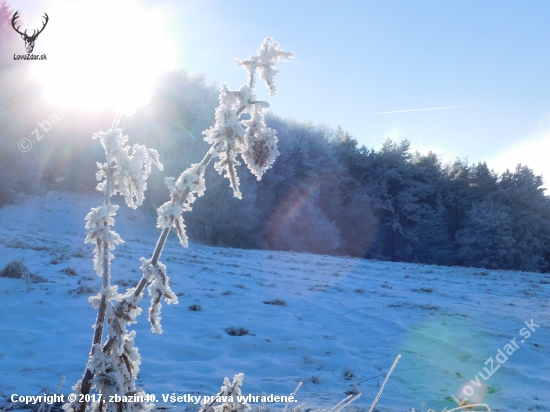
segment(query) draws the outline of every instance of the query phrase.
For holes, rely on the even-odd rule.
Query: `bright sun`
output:
[[[158,13],[140,8],[134,1],[111,1],[102,0],[90,2],[56,2],[56,8],[47,11],[50,18],[47,35],[40,38],[42,49],[47,55],[47,60],[34,63],[35,74],[43,84],[46,96],[49,100],[58,105],[88,109],[113,109],[130,112],[149,101],[151,90],[160,72],[176,67],[176,51],[169,36],[165,32],[162,16]]]

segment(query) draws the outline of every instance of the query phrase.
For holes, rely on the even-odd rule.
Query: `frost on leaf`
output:
[[[94,345],[94,352],[90,364],[90,370],[93,372],[94,376],[91,382],[97,391],[108,400],[113,395],[123,396],[130,393],[137,395],[129,402],[107,402],[105,412],[136,411],[150,411],[153,405],[144,402],[145,393],[141,390],[136,390],[135,381],[139,371],[140,359],[139,354],[134,346],[135,331],[126,335],[122,353],[120,354],[113,351],[107,353],[103,351],[100,344]],[[96,410],[97,403],[92,410]]]
[[[105,297],[106,301],[108,302],[112,300],[117,298],[118,285],[112,285],[101,289],[96,295],[92,296],[88,299],[91,304],[93,308],[98,309],[102,298]]]
[[[75,412],[79,410],[80,408],[80,404],[78,400],[79,400],[81,392],[81,388],[82,380],[78,380],[75,385],[70,389],[72,389],[71,393],[75,395],[75,400],[70,402],[65,403],[62,407],[65,412]]]
[[[279,153],[276,146],[277,142],[275,131],[267,127],[265,123],[265,113],[269,107],[269,102],[258,101],[254,93],[256,71],[265,82],[271,97],[276,94],[277,89],[273,81],[274,76],[279,72],[275,67],[277,61],[288,61],[293,57],[293,53],[279,50],[279,45],[270,38],[266,38],[257,55],[244,60],[236,59],[237,65],[244,67],[248,73],[249,83],[236,91],[229,90],[226,85],[222,84],[219,97],[220,104],[216,110],[216,120],[215,125],[203,132],[206,141],[216,147],[216,154],[220,160],[213,165],[218,172],[228,178],[235,197],[242,198],[239,188],[239,181],[236,168],[240,164],[236,158],[240,154],[251,172],[260,180],[264,172],[270,167]],[[250,120],[238,120],[243,113],[250,116]]]
[[[149,149],[145,146],[136,144],[132,147],[125,145],[128,140],[128,136],[122,136],[122,129],[111,129],[106,132],[102,132],[94,134],[93,138],[99,138],[107,157],[107,163],[98,163],[99,170],[96,177],[99,182],[97,189],[105,191],[107,183],[107,169],[110,165],[112,172],[109,195],[115,195],[120,192],[124,197],[127,205],[134,209],[142,205],[144,198],[144,192],[147,186],[146,181],[151,171],[152,164],[155,164],[160,170],[164,169],[159,159],[159,155],[157,151],[153,149]]]
[[[141,269],[145,278],[149,279],[150,283],[148,287],[148,291],[151,297],[151,303],[149,311],[149,319],[153,333],[162,334],[162,329],[160,323],[161,300],[163,296],[168,304],[178,304],[178,299],[169,286],[169,279],[166,273],[166,266],[160,262],[155,265],[151,265],[151,260],[148,260],[142,257],[140,260],[142,264]]]
[[[239,188],[240,184],[239,178],[237,174],[236,167],[241,164],[236,159],[236,155],[235,151],[230,146],[226,145],[224,150],[219,150],[217,154],[220,160],[214,164],[214,168],[220,175],[225,171],[224,177],[227,177],[230,181],[230,186],[233,190],[234,194],[238,199],[242,199],[242,195]]]
[[[204,168],[198,164],[194,164],[188,169],[183,172],[175,182],[173,177],[165,178],[165,182],[169,189],[171,194],[171,200],[160,206],[157,210],[158,215],[157,222],[157,227],[162,229],[166,228],[169,229],[174,226],[181,244],[186,248],[188,245],[188,239],[185,230],[185,226],[182,214],[185,211],[192,211],[191,205],[196,199],[204,194],[205,189],[204,172]]]
[[[241,198],[239,190],[239,184],[235,168],[239,163],[235,158],[237,154],[236,149],[237,142],[242,142],[245,131],[238,118],[237,112],[240,106],[239,92],[235,92],[229,91],[226,85],[222,83],[219,98],[220,104],[216,110],[215,116],[216,120],[215,125],[203,132],[206,141],[211,144],[216,145],[217,149],[216,153],[220,159],[214,166],[217,171],[221,174],[225,171],[225,176],[229,178],[236,197]]]
[[[122,373],[120,373],[116,357],[108,353],[107,354],[103,352],[100,344],[95,344],[93,350],[94,353],[90,363],[90,369],[94,374],[93,382],[100,393],[101,393],[105,396],[124,393],[124,377]]]
[[[143,296],[143,293],[135,297],[135,288],[131,288],[124,295],[117,295],[114,304],[110,302],[107,308],[107,313],[108,331],[109,339],[114,339],[110,352],[119,356],[127,355],[139,363],[139,356],[137,349],[133,349],[133,343],[132,332],[127,332],[127,326],[137,323],[135,318],[143,311],[138,305]]]
[[[249,169],[256,177],[259,182],[264,172],[271,167],[279,153],[277,149],[277,138],[274,130],[266,126],[264,117],[262,113],[255,112],[251,115],[251,119],[242,122],[246,127],[245,142],[245,146],[242,150],[242,157]]]
[[[109,327],[109,336],[116,336],[126,333],[126,326],[136,323],[136,317],[143,311],[138,305],[143,296],[143,293],[135,297],[135,288],[130,288],[125,294],[116,296],[116,304],[107,308],[108,313],[107,316]]]
[[[175,226],[178,237],[183,247],[188,247],[188,239],[185,230],[185,226],[182,214],[184,210],[190,210],[183,208],[186,206],[172,201],[168,201],[162,205],[157,210],[158,215],[157,222],[157,227],[163,229],[169,229],[173,225]]]
[[[206,141],[211,144],[220,143],[224,143],[233,144],[234,140],[243,136],[244,132],[237,115],[237,111],[239,108],[238,92],[233,92],[228,89],[226,84],[222,83],[219,98],[219,105],[215,111],[215,125],[203,132]]]
[[[129,290],[123,295],[115,295],[116,287],[112,287],[104,293],[109,296],[106,311],[108,326],[108,336],[112,343],[109,349],[102,348],[99,343],[94,346],[92,358],[90,364],[90,369],[94,376],[91,382],[96,391],[106,397],[115,394],[122,396],[129,393],[136,393],[136,402],[109,403],[104,411],[114,412],[125,411],[140,411],[147,412],[152,408],[152,404],[144,403],[145,392],[136,389],[136,381],[141,361],[139,353],[135,345],[135,331],[127,332],[127,326],[136,322],[136,317],[141,313],[141,309],[138,305],[144,293],[135,296],[135,288]],[[99,404],[93,403],[92,411],[100,411]]]
[[[110,204],[94,208],[89,212],[85,219],[86,223],[85,227],[88,231],[85,239],[85,243],[95,243],[94,268],[99,276],[102,276],[105,257],[110,263],[114,257],[109,251],[114,249],[115,245],[123,243],[123,241],[117,233],[109,228],[114,224],[114,217],[119,206]],[[108,245],[107,250],[104,245]]]
[[[236,59],[237,65],[242,66],[247,70],[251,83],[251,87],[254,87],[254,75],[257,69],[261,77],[265,82],[271,96],[275,96],[277,89],[273,82],[273,76],[280,72],[279,70],[275,69],[275,64],[280,60],[286,62],[290,61],[290,58],[294,57],[294,53],[279,50],[279,43],[273,42],[273,38],[266,38],[259,49],[257,56],[251,56],[246,60]]]

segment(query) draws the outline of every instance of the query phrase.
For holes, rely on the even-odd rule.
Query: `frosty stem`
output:
[[[117,127],[121,115],[116,116],[111,129],[106,133],[94,134],[94,138],[99,137],[106,152],[107,164],[99,164],[98,180],[106,179],[97,186],[105,191],[104,206],[94,209],[86,216],[88,233],[86,243],[98,239],[94,263],[97,273],[103,275],[103,288],[98,295],[89,300],[98,310],[92,347],[85,374],[77,389],[81,399],[86,399],[93,386],[103,395],[115,391],[120,394],[136,392],[135,381],[139,369],[140,357],[134,342],[135,331],[128,332],[126,326],[136,322],[135,317],[140,314],[139,302],[148,283],[152,301],[148,316],[154,333],[162,333],[160,326],[160,302],[163,296],[168,303],[177,303],[177,297],[170,289],[165,267],[159,260],[171,228],[175,227],[181,244],[186,248],[188,244],[182,213],[191,210],[191,204],[205,192],[204,170],[215,155],[220,159],[214,166],[216,171],[228,178],[235,197],[242,199],[236,167],[240,164],[236,158],[239,154],[259,181],[278,155],[276,132],[265,125],[265,114],[270,103],[256,100],[254,93],[255,75],[258,69],[272,97],[278,91],[272,79],[279,71],[274,68],[278,60],[289,61],[293,53],[279,50],[279,44],[266,37],[257,55],[244,60],[236,59],[237,65],[245,68],[249,77],[249,83],[238,90],[230,90],[222,83],[219,98],[220,103],[215,113],[216,123],[204,132],[205,140],[212,145],[201,161],[183,172],[175,182],[173,177],[164,179],[171,193],[171,198],[157,209],[158,214],[157,227],[162,230],[150,260],[142,258],[142,276],[136,287],[123,294],[113,295],[110,284],[110,250],[118,243],[122,243],[120,236],[108,228],[115,223],[112,218],[118,206],[110,204],[110,195],[118,193],[123,194],[129,207],[134,209],[142,204],[147,179],[153,163],[162,170],[157,151],[135,144],[130,154],[130,146],[124,146],[128,139]],[[236,375],[232,385],[226,377],[222,391],[240,394],[239,387],[242,383],[242,374]],[[67,412],[86,412],[87,402],[76,401],[63,407]],[[104,325],[108,311],[109,338],[106,344],[101,348]],[[142,411],[148,411],[153,405],[146,405],[140,401],[135,407]],[[120,412],[120,406],[109,404],[106,409],[111,412]],[[250,115],[250,119],[239,120],[243,113]],[[104,404],[100,403],[97,407],[102,411]]]
[[[374,409],[390,377],[398,362],[402,355],[398,355],[395,360],[386,377],[376,397],[369,410],[369,412],[372,412]]]
[[[164,228],[161,233],[152,256],[151,262],[152,266],[157,264],[165,244],[170,229]],[[201,169],[204,169],[208,164],[212,158],[219,144],[217,143],[210,148],[199,164],[195,165],[194,173],[199,174]],[[138,284],[134,293],[136,297],[140,295],[145,287],[149,279],[143,276]],[[183,199],[186,199],[189,194],[190,190],[189,188],[185,188],[181,196],[175,195],[172,197],[171,202],[175,204]]]
[[[105,296],[103,296],[100,303],[90,358],[93,354],[95,344],[101,343],[105,314],[107,302]],[[153,253],[151,262],[153,265],[157,264],[167,239],[170,229],[165,228],[161,232]],[[197,164],[194,171],[198,173],[207,166],[213,157],[220,143],[215,143],[205,155],[199,164]],[[88,366],[80,388],[81,393],[85,395],[90,393],[93,374],[90,369],[88,362]],[[149,279],[143,276],[138,284],[134,293],[136,297],[141,294],[148,283]],[[181,196],[174,195],[171,200],[174,204],[187,198],[190,189],[186,188]],[[106,278],[109,283],[109,265],[104,262],[103,285],[104,288],[110,286],[105,284]],[[115,342],[115,338],[111,337],[103,347],[103,352],[107,353]],[[86,403],[81,403],[80,412],[85,412],[86,408]],[[109,186],[110,176],[110,168],[108,168],[107,175],[107,181]],[[104,253],[108,253],[108,244],[104,245]],[[109,202],[110,198],[106,196],[106,202]],[[107,272],[107,277],[104,276]]]
[[[80,389],[82,394],[88,394],[91,389],[91,381],[93,374],[90,369],[90,363],[94,353],[95,345],[101,344],[102,340],[107,304],[107,298],[104,292],[101,298],[95,325],[92,345],[84,377]],[[103,249],[103,262],[102,285],[103,291],[107,291],[110,286],[110,275],[109,246],[108,241],[101,244],[101,240],[98,239],[98,248]],[[107,163],[104,205],[110,205],[112,172],[111,167],[112,158],[107,155]],[[112,129],[116,127],[120,120],[120,114],[117,113],[113,122]],[[85,412],[87,403],[83,401],[80,405],[80,411]]]
[[[161,232],[151,259],[151,264],[156,265],[160,257],[167,239],[170,229],[164,228]],[[200,170],[205,168],[211,160],[220,144],[221,143],[216,143],[210,148],[201,161],[195,167],[194,172],[198,174]],[[134,292],[134,296],[139,296],[143,291],[147,284],[149,279],[144,276],[143,275]],[[184,199],[186,199],[189,194],[190,188],[185,188],[181,196],[175,195],[171,198],[172,203],[176,203]],[[114,343],[115,338],[111,337],[107,342],[103,348],[103,352],[108,352]]]

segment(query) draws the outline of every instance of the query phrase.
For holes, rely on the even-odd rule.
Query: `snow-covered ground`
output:
[[[300,381],[305,382],[296,397],[308,407],[331,407],[356,385],[362,395],[353,406],[368,410],[385,376],[359,382],[387,372],[398,354],[402,356],[376,408],[382,411],[420,410],[421,404],[438,411],[458,406],[451,396],[464,397],[464,385],[471,387],[494,411],[550,410],[550,335],[549,331],[550,275],[384,262],[294,253],[207,247],[193,242],[184,250],[172,233],[161,260],[167,265],[173,290],[179,295],[180,305],[162,305],[163,335],[151,334],[145,309],[135,328],[142,361],[138,384],[159,398],[162,393],[214,395],[224,379],[242,371],[245,375],[242,393],[289,395]],[[0,278],[0,403],[12,394],[35,395],[45,386],[55,390],[63,376],[67,378],[60,392],[67,394],[82,375],[90,348],[95,314],[87,299],[92,293],[75,293],[83,285],[97,292],[101,281],[93,270],[91,245],[84,245],[84,218],[90,208],[101,205],[102,195],[88,196],[51,192],[21,198],[18,204],[0,208],[0,270],[12,259],[24,259],[31,272],[48,280],[28,286],[20,279]],[[140,277],[139,258],[151,256],[159,231],[155,226],[155,218],[121,205],[114,228],[126,242],[115,250],[112,274],[120,289],[134,285]],[[511,353],[489,379],[483,368],[497,369],[499,350]],[[224,330],[232,326],[248,328],[250,335],[230,336]],[[538,326],[528,339],[519,332],[532,320]],[[277,299],[286,302],[286,306],[263,303]],[[179,403],[176,410],[199,408]],[[189,311],[189,305],[201,305],[202,311]],[[518,347],[512,354],[510,342],[514,337]],[[66,268],[75,269],[75,277],[61,271]],[[282,410],[283,405],[276,405],[271,410]],[[141,302],[148,307],[148,297]]]

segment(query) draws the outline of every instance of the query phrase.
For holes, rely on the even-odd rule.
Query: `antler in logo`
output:
[[[16,27],[15,24],[16,20],[19,16],[18,15],[18,11],[16,11],[13,16],[12,21],[12,26],[17,33],[19,33],[25,42],[25,46],[28,54],[32,53],[36,39],[40,33],[44,30],[49,20],[48,14],[44,13],[45,21],[42,28],[38,31],[34,30],[31,36],[28,35],[26,29],[25,32],[18,31],[20,26]]]

